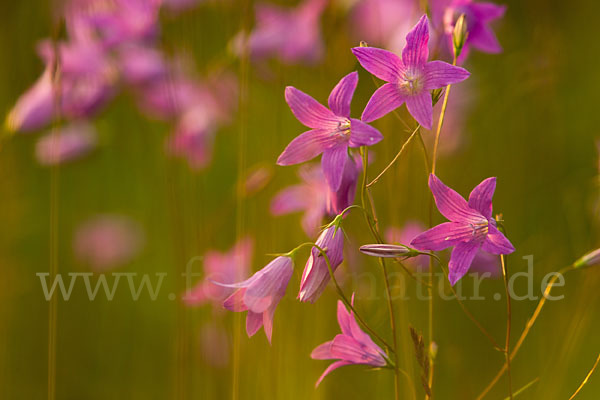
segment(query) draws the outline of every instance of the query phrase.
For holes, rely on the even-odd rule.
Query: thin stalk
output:
[[[315,243],[306,243],[300,246],[311,244],[310,245],[316,248],[324,258],[326,262],[329,271],[330,277],[334,285],[339,296],[343,302],[354,314],[359,323],[387,348],[391,350],[395,355],[395,345],[393,348],[368,325],[356,310],[352,304],[344,294],[335,277],[333,269],[330,262],[329,258],[324,249],[319,246]]]
[[[483,326],[467,308],[462,301],[452,286],[449,288],[456,298],[456,299],[463,311],[467,316],[478,328],[487,338],[489,340],[496,350],[503,352],[505,351],[504,348],[499,345],[493,337]],[[444,268],[440,262],[440,265],[447,277],[448,273],[448,270]]]
[[[444,97],[437,128],[434,143],[433,155],[431,173],[435,174],[436,167],[437,151],[439,143],[440,135],[442,127],[444,120],[446,110],[450,91],[452,84],[446,86]],[[457,59],[455,54],[452,65],[456,65]]]
[[[506,261],[504,255],[500,255],[506,298],[507,296],[507,308],[506,339],[504,353],[505,353],[506,367],[508,379],[509,393],[509,399],[513,400],[511,368],[510,345],[511,323],[511,307],[510,294],[508,284],[508,275],[506,265]]]
[[[395,399],[400,400],[400,383],[399,362],[397,347],[397,334],[394,309],[388,275],[387,267],[384,258],[378,258],[382,269],[387,297],[388,306],[390,317],[390,325],[392,333],[392,339],[395,367],[394,369]],[[362,148],[363,164],[363,177],[361,195],[362,206],[366,211],[365,203],[365,199],[367,191],[368,169],[368,152],[367,148],[363,146]],[[370,230],[374,238],[378,243],[383,243],[377,229],[377,227],[372,225],[371,220],[366,212],[365,214],[366,220]],[[374,206],[371,200],[370,204],[374,213]]]
[[[547,284],[542,297],[532,315],[528,321],[522,333],[510,354],[510,360],[512,361],[532,328],[546,302],[547,298],[551,291],[555,281],[563,274],[573,269],[573,264],[560,270],[555,274],[552,277]],[[507,369],[506,362],[488,385],[476,399],[476,400],[480,400],[484,398],[500,379],[506,370]]]
[[[538,377],[533,380],[518,390],[514,392],[514,395],[515,397],[519,395],[525,391],[539,381],[541,379]],[[510,400],[508,396],[505,400]]]
[[[569,399],[570,400],[571,400],[580,392],[583,387],[588,381],[600,362],[600,354],[599,354],[592,368],[588,373],[585,378],[577,389],[574,393]]]
[[[387,172],[398,159],[401,155],[409,143],[417,133],[420,129],[420,125],[417,126],[413,131],[406,141],[405,141],[396,155],[392,160],[371,182],[366,185],[367,188],[373,185],[378,182],[381,177]]]

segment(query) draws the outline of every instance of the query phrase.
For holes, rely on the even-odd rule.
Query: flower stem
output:
[[[506,339],[505,346],[504,350],[506,363],[505,362],[508,377],[509,395],[510,400],[514,400],[513,399],[511,369],[510,343],[511,325],[511,307],[510,294],[508,284],[508,274],[506,264],[505,256],[501,254],[500,256],[502,268],[503,278],[504,282],[507,306]]]
[[[378,182],[381,177],[387,172],[398,159],[401,155],[405,149],[408,144],[413,138],[416,135],[420,128],[420,125],[417,125],[417,126],[413,131],[406,141],[405,141],[396,155],[392,160],[379,174],[379,175],[366,185],[367,188],[373,185]]]
[[[592,368],[588,373],[585,378],[577,389],[574,393],[569,399],[570,400],[571,400],[580,392],[583,387],[587,382],[600,362],[600,354],[599,354]]]
[[[393,348],[382,337],[369,326],[356,310],[352,304],[344,294],[335,277],[333,269],[331,265],[330,260],[324,249],[319,246],[315,243],[310,242],[306,242],[296,247],[292,252],[299,250],[300,248],[310,246],[316,248],[324,258],[327,265],[329,271],[330,277],[333,283],[340,298],[343,302],[353,313],[359,323],[374,337],[382,344],[387,348],[395,352],[395,347]]]
[[[433,153],[431,173],[435,175],[436,165],[437,153],[441,131],[444,120],[446,110],[450,91],[452,85],[450,84],[446,86],[446,88],[441,111],[435,136]],[[457,61],[456,55],[454,57],[452,65],[455,66]]]
[[[510,360],[512,361],[526,338],[539,315],[556,280],[565,273],[573,269],[573,264],[560,270],[550,279],[538,304],[532,315],[528,321],[524,329],[515,346],[510,354]],[[480,400],[484,398],[500,379],[507,369],[506,362],[501,369],[477,398],[476,400]]]
[[[397,334],[394,309],[388,275],[387,267],[384,258],[378,258],[382,269],[387,297],[388,306],[390,317],[390,325],[392,333],[392,341],[394,357],[395,369],[394,367],[395,377],[394,381],[395,387],[395,399],[399,400],[400,396],[400,380],[399,363],[397,347]],[[376,221],[373,222],[366,211],[366,202],[365,198],[367,194],[368,166],[368,150],[364,145],[361,149],[363,160],[363,176],[361,194],[362,207],[365,212],[366,221],[374,238],[378,243],[382,243],[381,237],[378,231]],[[369,197],[372,212],[374,215],[375,209],[373,203]]]

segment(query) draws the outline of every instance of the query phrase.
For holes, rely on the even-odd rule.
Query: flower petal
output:
[[[389,51],[378,48],[370,47],[356,47],[351,50],[357,58],[360,64],[369,72],[378,78],[388,82],[397,82],[402,73],[405,69],[401,59],[395,54]]]
[[[478,211],[485,217],[490,220],[492,213],[492,200],[494,193],[496,185],[496,177],[491,177],[484,180],[471,191],[469,198],[468,205],[472,208]]]
[[[429,91],[425,91],[413,95],[407,96],[406,101],[407,108],[410,113],[420,125],[427,129],[431,129],[433,122],[433,113],[432,100],[431,95]]]
[[[291,110],[298,120],[306,126],[312,128],[319,128],[336,127],[339,120],[332,111],[328,109],[313,98],[305,93],[293,87],[289,86],[285,88],[285,98]]]
[[[357,119],[351,119],[351,126],[350,141],[349,143],[350,147],[370,146],[377,143],[383,139],[383,135],[375,128]]]
[[[244,303],[253,313],[262,313],[270,307],[275,307],[285,292],[288,283],[293,272],[292,261],[289,257],[285,257],[281,256],[276,258],[261,270],[254,274],[255,278],[247,288],[244,297]]]
[[[481,222],[483,216],[472,208],[470,208],[464,198],[455,191],[444,184],[438,177],[430,173],[429,182],[429,186],[434,197],[437,207],[441,214],[451,221],[458,222]]]
[[[331,348],[331,354],[336,358],[337,358],[349,361],[354,364],[365,364],[375,366],[382,366],[386,364],[385,360],[378,350],[363,345],[353,337],[339,333],[334,339]]]
[[[406,35],[406,45],[402,52],[402,62],[407,68],[410,67],[420,66],[424,65],[427,61],[429,53],[428,48],[429,33],[428,20],[427,16],[423,15],[413,29]]]
[[[449,273],[448,277],[452,286],[465,275],[468,271],[474,258],[481,246],[480,242],[474,241],[463,242],[456,245],[451,254],[449,265]]]
[[[488,234],[482,246],[482,250],[494,254],[509,254],[515,251],[515,249],[508,239],[497,228],[490,224],[488,227]]]
[[[480,25],[477,30],[471,31],[472,35],[469,36],[467,40],[467,44],[483,52],[495,54],[501,52],[502,48],[494,32],[489,27],[484,25]]]
[[[337,309],[337,319],[342,333],[346,335],[351,335],[351,328],[352,318],[350,314],[341,300],[338,300]]]
[[[277,160],[277,164],[283,166],[301,163],[309,160],[315,157],[327,149],[333,146],[339,142],[340,138],[336,135],[332,135],[330,130],[320,129],[314,129],[303,133],[292,140],[284,150]]]
[[[463,68],[452,65],[442,61],[434,61],[426,63],[424,70],[424,90],[431,90],[444,87],[449,84],[453,84],[464,80],[470,76],[469,72]]]
[[[322,344],[316,347],[311,353],[310,357],[313,359],[317,359],[321,360],[326,359],[332,359],[336,358],[332,356],[331,351],[331,346],[333,342],[334,341],[330,341]]]
[[[322,160],[322,169],[331,190],[336,191],[339,189],[344,170],[345,163],[348,157],[348,149],[347,145],[338,145],[327,150],[323,153]]]
[[[400,90],[396,84],[386,83],[374,92],[374,93],[367,104],[362,114],[361,119],[364,122],[370,122],[380,118],[399,107],[404,103],[406,96]]]
[[[352,363],[342,360],[335,362],[328,366],[321,376],[320,376],[315,385],[315,387],[318,387],[322,380],[330,373],[334,370],[338,368],[344,366],[349,365]]]
[[[273,342],[272,341],[272,335],[274,315],[276,307],[276,305],[274,305],[262,313],[264,331],[269,343]]]
[[[329,108],[337,115],[348,118],[350,115],[350,107],[353,95],[355,91],[358,81],[358,73],[355,71],[343,77],[340,81],[334,88],[330,94],[328,101]]]
[[[411,241],[410,245],[419,250],[426,250],[439,251],[455,245],[458,243],[470,240],[473,234],[473,228],[468,224],[457,222],[445,222],[430,229],[420,234]]]
[[[236,290],[233,294],[232,294],[224,301],[223,305],[227,310],[235,312],[240,312],[248,310],[247,306],[244,304],[243,299],[245,292],[246,288]]]
[[[253,336],[260,328],[263,324],[263,320],[262,313],[255,313],[251,311],[248,311],[246,321],[246,330],[248,337]]]

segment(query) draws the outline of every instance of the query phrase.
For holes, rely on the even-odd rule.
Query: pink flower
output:
[[[52,81],[52,69],[48,65],[39,79],[18,99],[15,105],[10,111],[6,120],[6,126],[9,131],[19,131],[24,132],[33,131],[44,127],[50,123],[54,118],[55,110],[55,99]]]
[[[480,249],[493,254],[511,254],[515,249],[505,236],[496,227],[496,222],[492,217],[492,199],[496,184],[496,178],[488,178],[475,187],[469,197],[468,203],[456,192],[442,183],[435,175],[431,174],[429,180],[429,185],[435,200],[438,210],[451,221],[438,225],[419,235],[411,242],[411,246],[421,250],[428,250],[439,251],[453,246],[449,266],[449,281],[453,285],[467,273],[475,256]]]
[[[381,133],[376,129],[358,119],[350,118],[350,104],[358,82],[358,75],[355,71],[341,79],[330,94],[328,101],[329,109],[325,107],[308,95],[293,87],[287,87],[285,91],[286,100],[297,119],[312,130],[303,133],[291,141],[279,157],[276,164],[285,166],[301,163],[311,159],[322,153],[322,169],[330,188],[336,192],[340,187],[348,155],[349,148],[374,145],[383,139]]]
[[[309,302],[314,303],[320,296],[325,289],[330,279],[330,272],[325,258],[317,248],[313,247],[304,269],[301,281],[298,299],[303,302]],[[343,260],[343,232],[334,225],[324,230],[315,243],[324,250],[328,257],[333,271],[335,271]]]
[[[321,59],[324,51],[319,24],[319,20],[326,4],[326,0],[305,0],[297,8],[285,8],[268,4],[260,4],[256,6],[256,27],[247,38],[240,34],[234,41],[234,45],[238,54],[244,54],[243,46],[247,46],[247,50],[253,59],[261,59],[275,56],[285,63],[294,64],[302,61],[313,63]]]
[[[236,312],[248,311],[246,319],[246,330],[249,337],[254,335],[263,325],[267,339],[271,343],[274,313],[279,302],[285,294],[286,289],[293,272],[293,260],[289,257],[281,256],[276,258],[263,268],[245,281],[233,284],[218,284],[226,287],[239,288],[232,295],[225,300],[223,304],[226,309]]]
[[[301,179],[302,183],[285,188],[276,195],[271,204],[271,214],[276,215],[282,215],[303,210],[302,227],[308,236],[315,236],[324,216],[335,216],[349,206],[353,204],[355,195],[358,176],[362,168],[362,160],[358,157],[346,157],[341,183],[338,191],[332,191],[326,182],[325,178],[319,165],[306,165],[299,168],[298,174]]]
[[[370,45],[384,48],[391,51],[401,51],[405,44],[405,36],[418,20],[419,16],[418,11],[418,0],[359,0],[352,10],[351,15],[353,27],[352,32],[356,40],[366,41]]]
[[[234,289],[220,285],[215,284],[214,282],[219,282],[227,284],[233,283],[241,277],[247,275],[252,257],[254,243],[251,238],[247,237],[237,242],[232,249],[227,252],[223,253],[216,251],[210,251],[205,254],[203,266],[204,268],[204,279],[184,295],[183,300],[187,305],[194,306],[212,302],[219,306],[224,300],[234,292]]]
[[[428,51],[429,31],[427,15],[423,15],[417,24],[408,34],[406,38],[406,45],[402,52],[402,58],[391,52],[382,49],[366,47],[358,47],[351,49],[358,60],[365,69],[377,77],[387,82],[374,93],[364,110],[361,119],[366,122],[374,121],[406,103],[408,110],[418,123],[427,129],[431,129],[433,122],[433,110],[431,94],[431,90],[445,87],[447,85],[463,81],[469,76],[469,72],[462,68],[440,61],[428,62],[429,50]]]
[[[82,224],[76,231],[74,241],[74,251],[78,259],[88,264],[94,269],[101,271],[130,262],[140,251],[144,243],[143,231],[136,222],[124,216],[116,215],[100,215]]]
[[[48,166],[78,159],[88,154],[96,146],[97,138],[96,130],[90,124],[83,122],[74,122],[62,128],[57,132],[50,132],[38,140],[36,144],[36,158],[40,164]]]
[[[311,354],[311,358],[320,360],[335,359],[339,360],[332,364],[327,368],[316,382],[317,387],[325,377],[334,370],[342,366],[359,364],[380,367],[386,366],[385,352],[377,345],[373,341],[365,332],[361,330],[354,317],[353,313],[348,311],[345,307],[342,301],[338,301],[337,317],[342,333],[337,335],[332,341],[326,342],[320,345],[313,350]],[[354,302],[354,294],[352,297],[352,305]]]
[[[502,5],[497,5],[490,2],[477,2],[473,0],[436,0],[432,2],[432,14],[435,25],[442,25],[448,49],[451,53],[453,48],[452,39],[455,24],[460,15],[465,14],[467,29],[467,37],[461,54],[458,62],[462,62],[467,56],[471,48],[487,53],[500,53],[502,49],[494,33],[488,25],[493,21],[502,18],[506,10],[506,6]]]

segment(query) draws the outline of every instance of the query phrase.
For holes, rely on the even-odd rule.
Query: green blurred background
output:
[[[77,285],[70,301],[58,301],[56,327],[56,399],[228,399],[237,390],[240,399],[392,398],[393,384],[389,371],[370,372],[361,367],[347,367],[332,373],[316,391],[313,384],[328,363],[309,359],[310,350],[339,332],[335,317],[336,295],[331,286],[314,306],[294,301],[303,258],[276,313],[272,347],[261,332],[249,340],[245,335],[242,316],[229,314],[223,319],[231,344],[227,367],[210,367],[200,348],[199,329],[213,317],[210,307],[188,308],[166,296],[183,290],[184,281],[178,277],[188,261],[210,249],[228,250],[239,237],[251,234],[256,242],[253,271],[269,262],[267,253],[287,251],[308,239],[299,227],[299,216],[271,217],[268,202],[278,190],[297,181],[294,168],[277,167],[272,182],[254,197],[236,196],[239,176],[261,161],[272,164],[285,145],[303,129],[288,109],[282,94],[286,85],[297,86],[323,103],[334,84],[349,71],[360,70],[360,81],[352,112],[358,116],[376,86],[351,54],[350,25],[338,9],[329,6],[321,22],[327,47],[326,60],[316,67],[272,65],[274,73],[267,79],[252,66],[234,64],[247,97],[231,124],[217,134],[213,165],[199,173],[190,171],[184,162],[164,156],[164,140],[169,127],[143,117],[126,94],[119,96],[95,122],[101,137],[101,149],[85,160],[55,168],[39,167],[32,154],[36,135],[15,135],[0,142],[0,399],[42,399],[47,397],[49,303],[45,301],[36,272],[48,272],[53,258],[61,273],[87,271],[72,257],[71,238],[78,224],[97,213],[127,213],[143,225],[147,242],[141,255],[119,272],[168,273],[156,302],[143,295],[135,302],[123,287],[111,302],[102,297],[90,302],[82,285]],[[600,115],[597,108],[600,79],[596,20],[600,6],[593,2],[530,1],[506,0],[508,12],[496,29],[505,52],[498,55],[473,53],[466,67],[472,72],[469,85],[477,101],[467,110],[462,147],[441,159],[437,175],[463,195],[487,176],[498,176],[494,210],[503,213],[509,236],[517,251],[508,258],[511,273],[527,269],[523,256],[534,255],[534,288],[538,296],[543,275],[561,268],[599,244],[597,144]],[[565,287],[556,290],[565,300],[549,302],[513,364],[513,387],[520,387],[539,376],[539,382],[519,397],[525,399],[566,399],[574,392],[600,352],[599,289],[600,269],[567,274]],[[439,347],[434,390],[438,399],[475,399],[500,368],[504,359],[462,313],[456,301],[435,302],[435,339]],[[0,110],[6,113],[43,70],[33,46],[52,32],[52,5],[46,1],[1,2],[0,47]],[[166,51],[182,51],[194,57],[200,69],[222,56],[228,41],[246,24],[252,23],[252,1],[212,2],[176,17],[163,18],[161,42]],[[373,190],[381,226],[399,226],[408,219],[427,220],[429,196],[421,150],[415,140],[391,172]],[[419,375],[407,324],[427,332],[427,303],[414,299],[397,302],[401,364],[419,385]],[[481,290],[487,301],[466,301],[467,305],[500,342],[504,338],[506,304],[491,297],[504,289],[499,279],[485,281]],[[358,214],[347,219],[346,259],[356,259],[355,271],[374,273],[379,297],[384,292],[377,263],[356,253],[357,246],[371,241]],[[372,149],[377,154],[370,171],[380,171],[409,135],[395,117],[390,114],[375,123],[386,139]],[[382,299],[358,298],[358,307],[374,327],[389,338],[387,313]],[[537,302],[513,302],[513,336],[519,335]],[[578,397],[582,399],[600,399],[600,376],[595,375]],[[508,394],[504,377],[487,398],[500,400]]]

